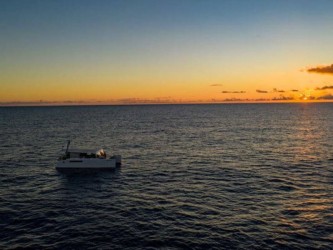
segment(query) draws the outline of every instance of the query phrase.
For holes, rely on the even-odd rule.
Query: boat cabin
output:
[[[104,159],[106,158],[106,154],[104,150],[102,149],[97,150],[77,149],[68,149],[61,158],[63,160],[71,158],[100,158]]]

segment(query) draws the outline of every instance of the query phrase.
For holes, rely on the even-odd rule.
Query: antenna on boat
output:
[[[69,148],[70,142],[70,140],[67,141],[67,145],[66,149],[65,154],[67,154]]]

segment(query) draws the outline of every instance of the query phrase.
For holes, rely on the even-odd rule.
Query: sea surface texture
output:
[[[159,248],[172,249],[333,249],[333,104],[257,104],[102,106],[56,107],[0,107],[0,249],[30,248],[35,249],[151,249]],[[123,167],[111,172],[72,174],[59,174],[55,168],[59,152],[68,139],[72,140],[72,147],[95,148],[103,147],[107,152],[123,155]]]

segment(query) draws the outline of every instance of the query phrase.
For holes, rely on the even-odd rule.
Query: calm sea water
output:
[[[150,249],[158,248],[185,249],[333,249],[333,104],[231,104],[225,105],[98,106],[78,107],[16,107],[0,108],[0,249],[30,248],[41,249]],[[102,147],[109,152],[123,155],[123,166],[115,172],[67,175],[58,173],[55,169],[58,153],[69,137],[75,147],[94,148]]]

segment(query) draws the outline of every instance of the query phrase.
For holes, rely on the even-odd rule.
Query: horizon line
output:
[[[46,107],[69,106],[134,106],[157,105],[198,105],[203,104],[201,105],[220,104],[280,104],[289,104],[312,103],[333,103],[333,100],[261,100],[263,101],[255,100],[236,100],[234,101],[203,101],[171,102],[141,102],[125,103],[117,102],[119,103],[113,102],[88,102],[78,101],[76,102],[72,101],[54,102],[56,101],[44,102],[35,101],[25,102],[0,102],[0,107]]]

